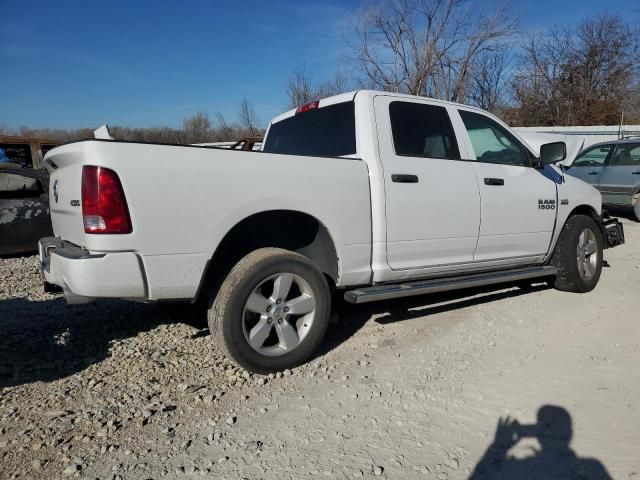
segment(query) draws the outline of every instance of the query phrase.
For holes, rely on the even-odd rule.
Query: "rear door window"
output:
[[[609,165],[614,166],[634,166],[632,167],[640,166],[640,144],[634,144],[631,143],[627,144],[617,144]]]
[[[355,111],[354,102],[344,102],[324,107],[310,110],[293,116],[271,125],[262,150],[268,153],[314,156],[341,156],[356,154]]]
[[[30,144],[1,143],[0,146],[0,163],[15,163],[27,167],[33,166]]]
[[[445,108],[440,106],[409,102],[394,101],[389,104],[389,111],[394,147],[397,156],[406,156],[447,159],[460,159],[459,150],[450,119]]]

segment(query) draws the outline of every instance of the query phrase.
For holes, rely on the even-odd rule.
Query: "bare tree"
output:
[[[604,14],[583,21],[575,29],[553,29],[543,35],[531,36],[524,46],[519,69],[513,80],[514,95],[519,105],[519,123],[527,125],[546,124],[550,125],[565,124],[614,124],[619,121],[623,108],[636,113],[632,106],[640,103],[638,76],[640,69],[640,34],[619,17]]]
[[[252,105],[246,98],[243,98],[239,109],[238,115],[240,124],[242,128],[246,130],[249,135],[254,135],[257,133],[258,129],[257,125],[258,123],[256,115]]]
[[[463,101],[466,97],[467,89],[470,79],[471,70],[478,56],[491,54],[501,50],[504,46],[500,42],[516,33],[517,27],[517,20],[512,17],[506,5],[501,5],[491,16],[479,12],[474,23],[464,24],[461,28],[461,39],[462,53],[457,59],[453,58],[454,70],[457,72],[454,91],[451,100],[456,101]]]
[[[235,128],[227,123],[225,118],[222,113],[218,112],[217,115],[217,120],[218,124],[216,130],[215,141],[229,141],[236,140],[238,136]]]
[[[505,70],[507,54],[504,50],[489,51],[483,52],[477,57],[471,70],[470,78],[467,97],[470,102],[483,109],[494,112],[498,106],[506,103],[506,96],[505,91],[507,90]]]
[[[467,0],[386,0],[369,5],[361,11],[356,29],[358,40],[353,47],[353,60],[356,67],[373,87],[397,92],[436,97],[463,101],[466,97],[472,67],[480,54],[499,49],[501,42],[515,34],[517,23],[506,6],[502,6],[490,15],[479,10]]]
[[[110,126],[110,130],[114,137],[119,140],[143,141],[173,144],[198,143],[221,141],[235,141],[247,134],[247,129],[236,122],[229,124],[221,113],[217,113],[217,124],[213,126],[207,114],[202,112],[198,112],[184,120],[182,128],[173,128],[165,126],[142,128],[134,128],[119,126]],[[28,137],[46,138],[63,142],[93,138],[93,128],[84,128],[71,130],[21,127],[15,130],[5,129],[3,133]],[[259,134],[264,131],[254,124],[254,134]]]
[[[314,92],[311,86],[311,81],[305,66],[295,71],[290,77],[287,83],[286,91],[288,99],[288,105],[290,109],[310,102],[313,100]]]
[[[324,98],[346,92],[352,89],[350,81],[344,75],[339,72],[337,72],[332,79],[318,85],[315,90],[315,98],[318,99]]]
[[[211,137],[211,123],[207,113],[201,111],[194,114],[183,122],[183,127],[185,135],[185,143],[197,143],[210,141]]]
[[[332,80],[314,86],[310,75],[304,66],[292,74],[287,82],[286,91],[288,99],[287,108],[295,108],[319,99],[346,92],[350,89],[350,83],[346,77],[340,73],[336,73]]]

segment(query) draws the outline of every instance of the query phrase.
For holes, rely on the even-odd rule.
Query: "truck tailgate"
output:
[[[86,237],[83,224],[81,201],[81,185],[83,161],[86,161],[85,154],[86,142],[76,142],[59,147],[48,152],[45,158],[45,164],[50,173],[49,192],[51,217],[54,235],[63,237],[68,241],[79,246],[86,246]]]

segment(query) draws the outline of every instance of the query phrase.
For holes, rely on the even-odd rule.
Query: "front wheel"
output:
[[[635,216],[637,221],[640,221],[640,194],[637,194],[634,199],[633,203]]]
[[[598,282],[601,274],[603,257],[603,240],[601,232],[593,218],[585,215],[574,215],[568,219],[563,228],[550,263],[557,267],[558,271],[554,283],[554,287],[560,290],[581,293],[589,292],[594,289]]]
[[[266,373],[296,366],[308,359],[318,347],[327,329],[330,313],[330,291],[323,274],[306,257],[290,251],[274,248],[262,248],[247,255],[233,268],[222,285],[208,315],[210,331],[221,350],[236,363],[247,370],[258,373]]]

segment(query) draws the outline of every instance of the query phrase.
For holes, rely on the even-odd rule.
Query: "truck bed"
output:
[[[67,144],[52,151],[45,158],[50,174],[51,211],[54,235],[93,254],[131,252],[138,258],[145,279],[147,300],[189,299],[195,296],[206,266],[224,236],[240,221],[258,212],[283,210],[305,212],[315,217],[330,232],[339,258],[346,259],[340,266],[338,282],[367,281],[370,275],[371,215],[368,172],[366,164],[358,159],[325,157],[311,157],[225,150],[213,148],[112,141],[89,140]],[[83,165],[101,166],[115,171],[120,179],[130,214],[133,232],[122,235],[84,233],[80,192]]]

